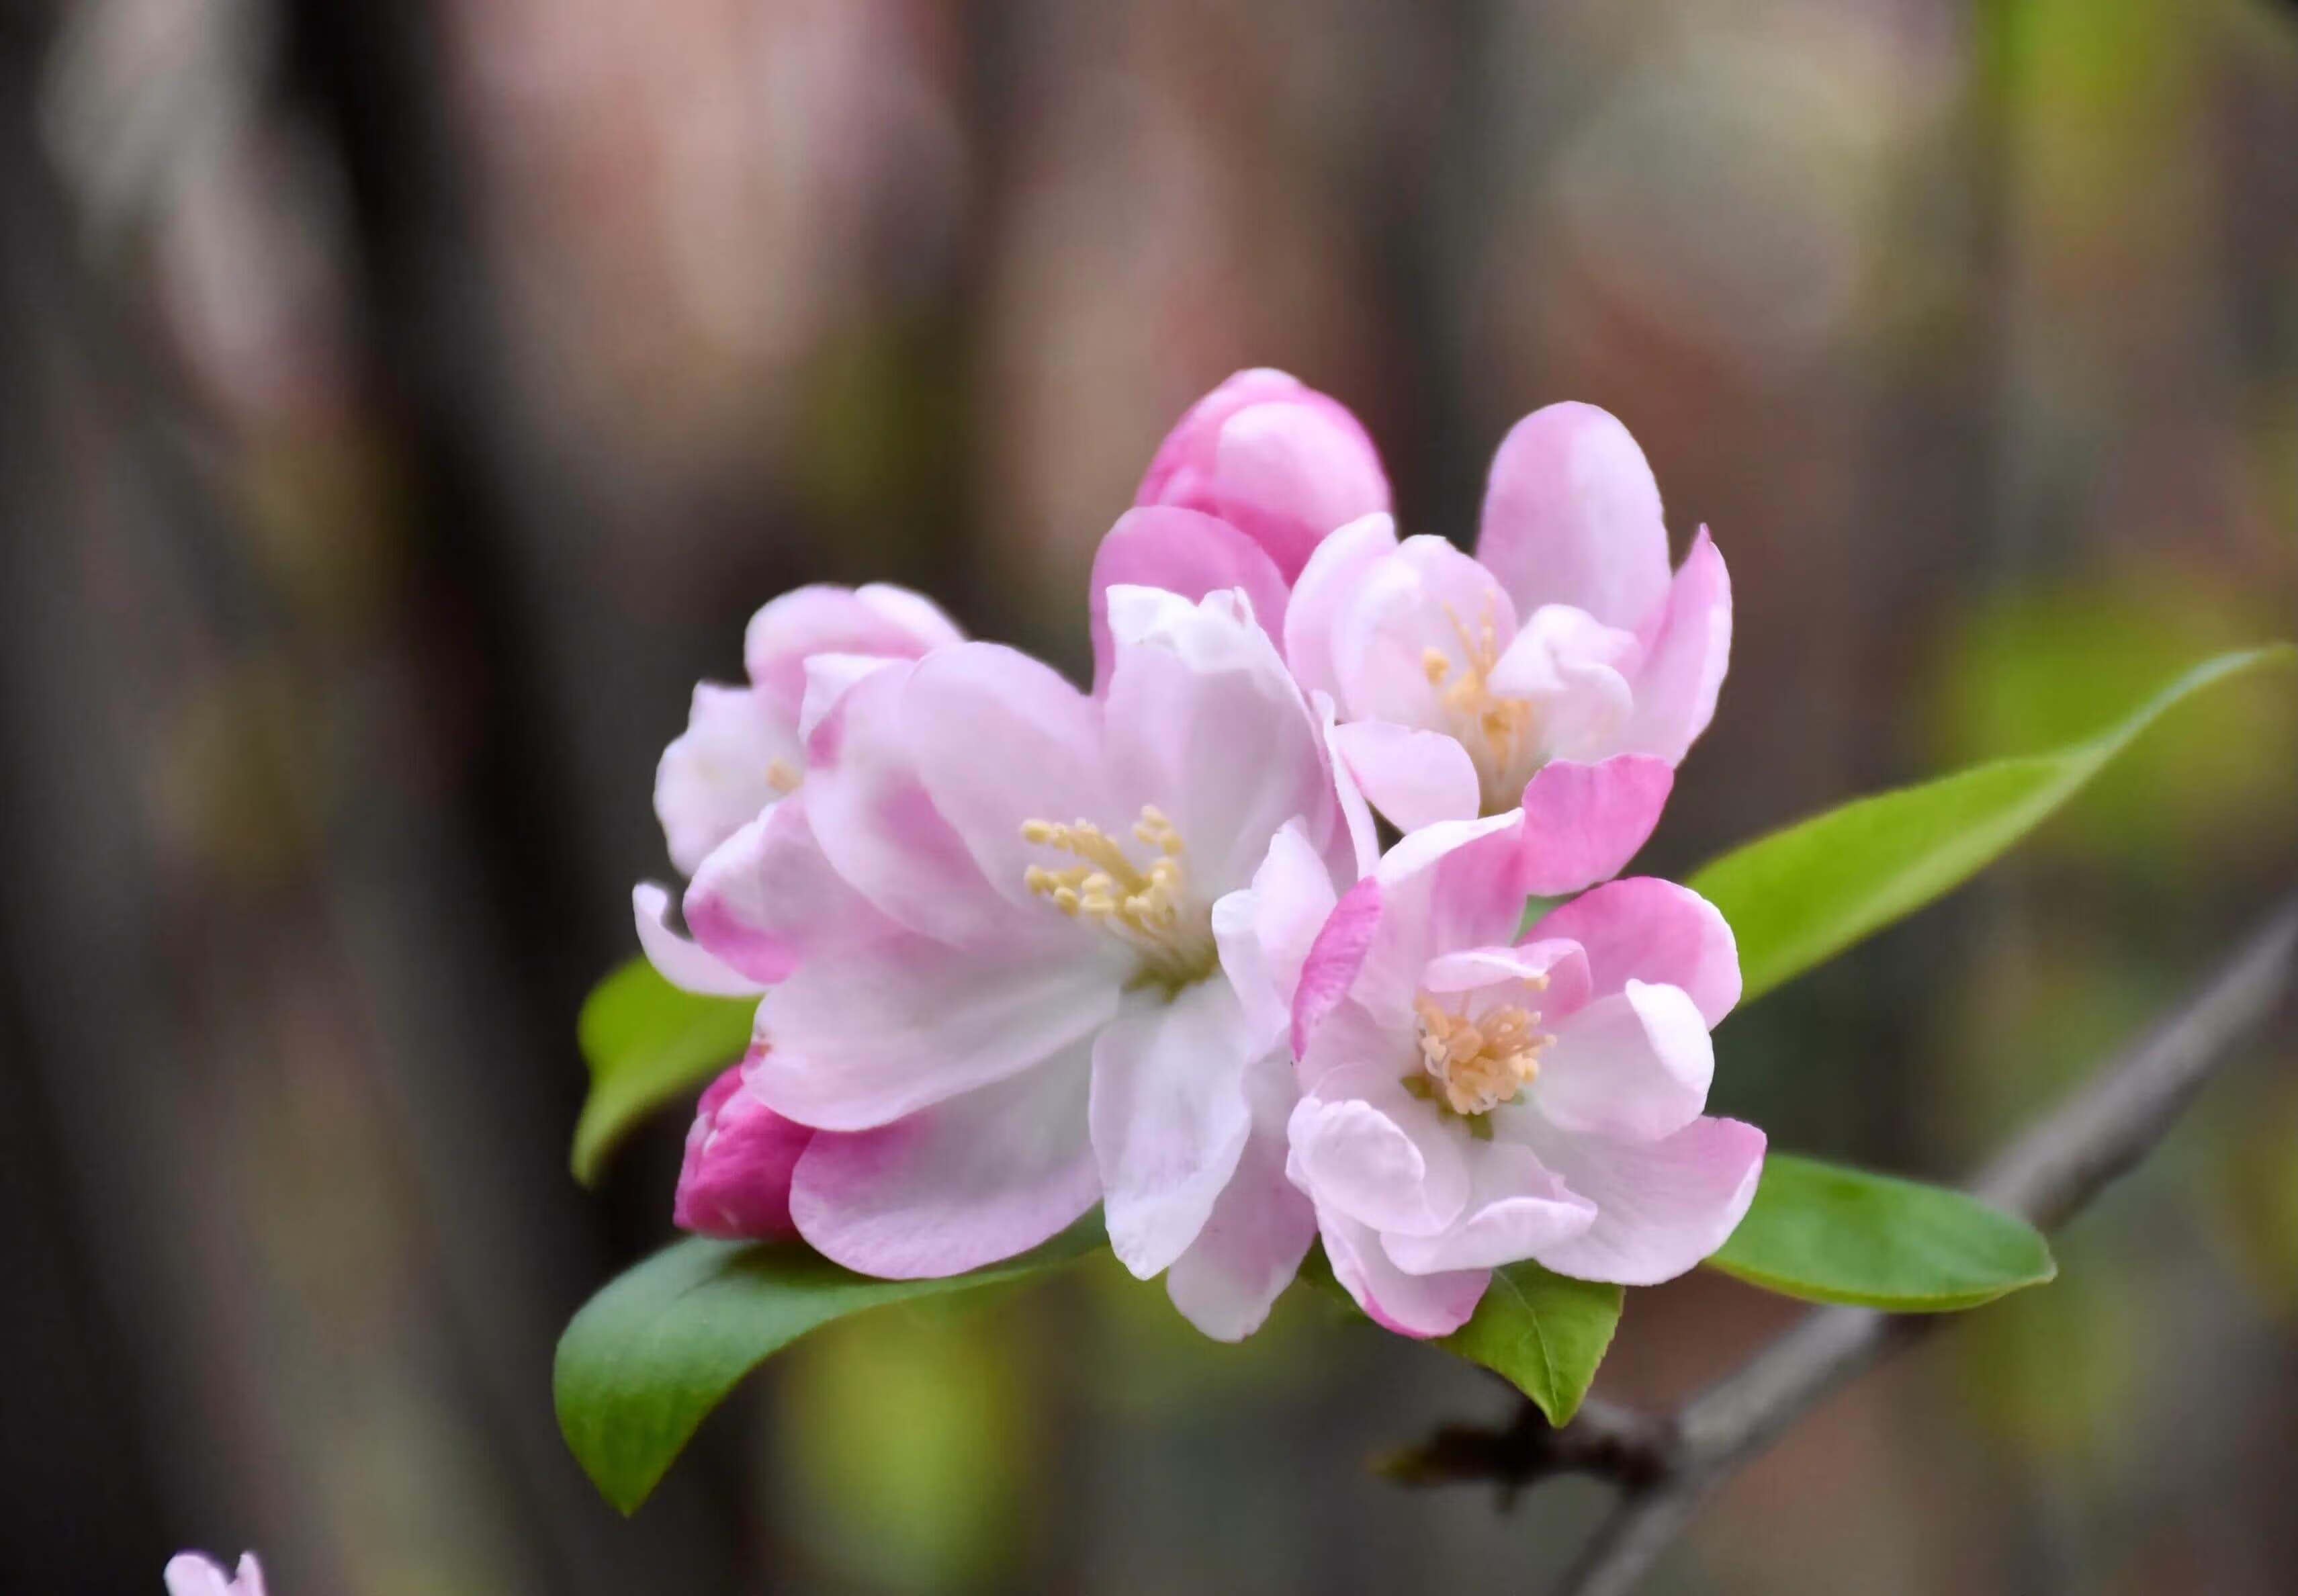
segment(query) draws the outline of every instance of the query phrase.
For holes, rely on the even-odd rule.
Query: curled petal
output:
[[[1530,1100],[1546,1120],[1563,1131],[1648,1143],[1673,1135],[1699,1117],[1713,1079],[1715,1057],[1707,1026],[1690,996],[1678,988],[1631,980],[1624,990],[1591,1001],[1555,1026],[1555,1041],[1542,1054]]]
[[[657,972],[674,986],[699,995],[733,996],[757,995],[765,989],[763,982],[753,979],[718,958],[700,944],[681,935],[667,923],[670,898],[667,889],[654,882],[641,882],[632,889],[632,903],[637,933],[642,950]]]
[[[1596,1219],[1596,1205],[1569,1190],[1526,1146],[1497,1139],[1475,1150],[1473,1189],[1466,1209],[1451,1227],[1434,1236],[1383,1236],[1384,1250],[1401,1270],[1418,1276],[1493,1268],[1531,1258],[1539,1251],[1583,1233]]]
[[[1260,1327],[1277,1296],[1294,1277],[1317,1229],[1312,1204],[1286,1178],[1286,1121],[1296,1096],[1289,1062],[1281,1051],[1265,1054],[1246,1071],[1246,1092],[1252,1109],[1252,1126],[1233,1175],[1193,1244],[1173,1263],[1167,1275],[1168,1294],[1178,1311],[1202,1332],[1217,1340],[1238,1341]]]
[[[1456,1220],[1469,1198],[1469,1169],[1459,1132],[1442,1123],[1434,1107],[1405,1092],[1393,1063],[1365,1063],[1332,1071],[1294,1109],[1288,1125],[1290,1178],[1318,1204],[1385,1232],[1426,1236],[1441,1233]]]
[[[745,633],[744,657],[751,684],[778,724],[795,727],[803,707],[806,658],[819,653],[841,653],[911,659],[962,640],[962,633],[928,599],[903,589],[877,584],[856,591],[825,583],[795,589],[773,600],[752,616]]]
[[[1567,1133],[1542,1125],[1537,1115],[1526,1115],[1520,1134],[1544,1164],[1561,1177],[1573,1192],[1595,1203],[1598,1217],[1582,1235],[1542,1248],[1533,1255],[1546,1268],[1577,1278],[1639,1286],[1657,1284],[1686,1272],[1722,1245],[1747,1211],[1761,1174],[1765,1135],[1753,1126],[1725,1118],[1702,1118],[1658,1142],[1629,1142]]]
[[[1376,1230],[1321,1204],[1317,1211],[1319,1232],[1336,1279],[1372,1319],[1394,1333],[1422,1338],[1447,1336],[1469,1320],[1489,1282],[1490,1270],[1483,1268],[1416,1275],[1400,1269],[1390,1257]]]
[[[1635,707],[1619,743],[1625,750],[1649,753],[1677,764],[1711,721],[1727,668],[1733,625],[1729,574],[1706,528],[1702,527],[1671,586],[1666,606],[1650,639],[1634,683]]]
[[[1646,459],[1624,426],[1607,411],[1579,402],[1548,405],[1520,420],[1503,441],[1492,462],[1476,550],[1478,559],[1495,573],[1525,614],[1546,605],[1570,605],[1612,626],[1635,632],[1661,606],[1669,586],[1669,554],[1659,492]]]
[[[1255,622],[1275,637],[1284,637],[1287,600],[1286,582],[1261,545],[1226,522],[1193,510],[1171,507],[1152,507],[1128,511],[1104,538],[1096,552],[1090,582],[1089,616],[1095,664],[1095,693],[1104,692],[1115,661],[1107,614],[1107,591],[1113,585],[1133,585],[1161,590],[1194,602],[1211,592],[1236,589],[1248,595]]]
[[[1541,938],[1569,939],[1586,954],[1595,993],[1621,992],[1631,979],[1675,987],[1688,994],[1709,1028],[1720,1022],[1738,1001],[1741,985],[1733,933],[1719,911],[1690,889],[1655,878],[1635,877],[1601,885],[1550,912],[1539,922],[1534,933]]]

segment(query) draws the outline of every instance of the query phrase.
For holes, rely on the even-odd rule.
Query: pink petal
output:
[[[1490,1270],[1480,1269],[1422,1275],[1409,1274],[1393,1264],[1376,1231],[1321,1204],[1316,1211],[1319,1229],[1334,1275],[1370,1318],[1392,1332],[1423,1338],[1448,1335],[1469,1320],[1490,1279]]]
[[[825,583],[798,588],[772,600],[755,614],[746,628],[744,655],[749,680],[779,724],[796,726],[802,709],[805,659],[816,653],[843,653],[907,659],[961,641],[962,633],[929,600],[905,590],[880,585],[854,591]]]
[[[885,914],[915,931],[955,943],[1002,935],[1017,921],[1017,900],[1026,900],[1016,863],[1007,881],[987,875],[923,781],[924,765],[946,740],[971,728],[943,726],[941,738],[918,738],[912,730],[924,719],[909,712],[908,692],[923,664],[891,665],[853,686],[814,733],[805,795],[814,834],[834,870]],[[1019,772],[1009,751],[996,748],[997,724],[979,725],[974,752],[983,764],[1013,779]],[[936,656],[937,663],[984,652],[1005,654],[987,645],[967,644]],[[1021,848],[1018,816],[1012,823],[1012,847]]]
[[[1234,1173],[1193,1244],[1171,1264],[1167,1275],[1168,1294],[1182,1315],[1206,1335],[1220,1341],[1238,1341],[1260,1327],[1276,1299],[1294,1277],[1317,1228],[1312,1204],[1286,1179],[1286,1123],[1295,1096],[1289,1063],[1281,1052],[1266,1054],[1247,1070],[1245,1081],[1253,1125]]]
[[[1633,858],[1655,828],[1672,790],[1674,770],[1663,761],[1645,756],[1616,756],[1592,765],[1558,759],[1541,767],[1523,792],[1522,885],[1527,895],[1558,897],[1613,876]]]
[[[1385,913],[1357,990],[1361,1001],[1407,1006],[1426,962],[1442,953],[1507,943],[1521,923],[1526,891],[1523,880],[1524,824],[1522,814],[1514,811],[1476,821],[1439,823],[1406,835],[1385,856],[1378,869]]]
[[[1350,611],[1371,571],[1398,547],[1393,517],[1384,512],[1367,516],[1336,529],[1319,544],[1296,581],[1285,615],[1284,639],[1286,659],[1305,693],[1325,692],[1337,699],[1341,691],[1335,649],[1342,617]]]
[[[1444,1232],[1430,1237],[1387,1234],[1381,1238],[1385,1251],[1399,1269],[1413,1276],[1488,1269],[1518,1261],[1585,1232],[1596,1219],[1595,1204],[1574,1194],[1524,1145],[1497,1138],[1471,1149],[1473,1181],[1469,1203],[1459,1220]]]
[[[915,666],[900,716],[903,739],[933,805],[997,894],[1031,921],[1062,922],[1049,903],[1032,896],[1024,883],[1030,866],[1074,863],[1023,837],[1023,823],[1033,819],[1066,823],[1084,817],[1104,825],[1131,823],[1104,777],[1104,741],[1098,712],[1093,701],[1046,665],[1006,647],[976,643],[942,651]]]
[[[1468,1199],[1470,1181],[1463,1132],[1444,1123],[1434,1107],[1403,1090],[1399,1065],[1410,1070],[1418,1061],[1363,1063],[1334,1070],[1294,1108],[1288,1125],[1288,1177],[1324,1210],[1330,1210],[1387,1233],[1434,1236],[1454,1223]]]
[[[698,995],[735,996],[756,995],[764,990],[764,983],[741,972],[671,928],[667,922],[670,897],[667,889],[654,882],[641,882],[633,887],[632,902],[638,939],[649,963],[671,985]]]
[[[1544,939],[1514,947],[1487,947],[1445,954],[1430,961],[1420,976],[1419,989],[1432,995],[1449,996],[1467,993],[1509,1002],[1519,1001],[1553,1021],[1584,1005],[1590,994],[1589,967],[1583,950],[1575,942]]]
[[[1759,1129],[1734,1120],[1705,1117],[1657,1143],[1635,1143],[1572,1135],[1539,1123],[1536,1114],[1520,1118],[1522,1140],[1578,1195],[1597,1204],[1598,1218],[1582,1236],[1542,1248],[1534,1256],[1544,1267],[1577,1278],[1635,1285],[1653,1285],[1686,1272],[1720,1246],[1743,1217],[1755,1192],[1762,1166],[1765,1138]]]
[[[1679,988],[1630,980],[1623,991],[1596,998],[1554,1026],[1555,1042],[1542,1052],[1529,1100],[1547,1121],[1562,1131],[1636,1141],[1655,1142],[1679,1131],[1699,1117],[1714,1077],[1714,1056],[1707,1026],[1691,998]]]
[[[1377,879],[1368,877],[1342,897],[1312,944],[1303,963],[1293,1005],[1291,1044],[1296,1057],[1307,1054],[1311,1038],[1347,995],[1359,976],[1381,920],[1381,890]]]
[[[1295,819],[1278,831],[1250,887],[1224,896],[1213,905],[1211,922],[1224,974],[1245,1011],[1246,1020],[1255,1034],[1276,1046],[1289,1026],[1292,1002],[1307,955],[1337,901],[1329,868],[1307,839],[1304,826]]]
[[[1611,626],[1637,631],[1661,605],[1669,585],[1669,553],[1658,490],[1645,458],[1624,426],[1607,412],[1583,403],[1558,403],[1539,409],[1516,424],[1494,455],[1476,555],[1496,574],[1524,614],[1551,603],[1574,606]]]
[[[1630,676],[1640,665],[1642,647],[1633,633],[1603,625],[1583,612],[1567,606],[1550,605],[1535,610],[1490,673],[1487,684],[1496,693],[1531,703],[1539,750],[1543,757],[1593,760],[1614,752],[1634,712]]]
[[[1665,608],[1633,683],[1635,707],[1618,745],[1626,750],[1650,753],[1677,764],[1711,721],[1727,668],[1733,625],[1729,574],[1706,528],[1702,526],[1682,566],[1676,572]]]
[[[851,688],[880,670],[897,663],[884,657],[836,653],[810,655],[805,663],[805,690],[798,732],[802,742],[811,742],[814,732]]]
[[[1167,1269],[1195,1239],[1234,1172],[1251,1126],[1244,1079],[1249,1059],[1258,1052],[1241,1006],[1224,981],[1203,983],[1170,1000],[1143,1000],[1102,1030],[1094,1046],[1089,1121],[1101,1178],[1108,1235],[1119,1260],[1139,1278],[1149,1278]]]
[[[842,949],[864,947],[895,935],[901,930],[834,870],[811,828],[809,793],[802,791],[777,805],[732,838],[705,861],[684,897],[685,917],[698,944],[721,964],[762,985],[780,980],[808,953],[833,956]]]
[[[1095,555],[1090,583],[1089,616],[1095,664],[1095,694],[1105,691],[1114,660],[1107,618],[1107,590],[1113,585],[1137,585],[1166,591],[1194,602],[1218,590],[1242,589],[1249,599],[1256,622],[1275,637],[1284,637],[1287,599],[1285,581],[1261,544],[1222,520],[1190,509],[1158,506],[1128,511],[1104,538]]]
[[[1326,742],[1327,757],[1343,825],[1343,836],[1335,839],[1336,845],[1345,840],[1347,848],[1346,872],[1361,881],[1376,868],[1380,852],[1377,830],[1370,806],[1337,746],[1337,708],[1331,695],[1320,690],[1310,694],[1312,710]]]
[[[803,1237],[824,1255],[859,1272],[890,1278],[937,1278],[964,1272],[1025,1252],[1063,1230],[1091,1208],[1099,1193],[1087,1126],[1087,1068],[1082,1046],[1037,1070],[966,1094],[882,1128],[856,1134],[816,1136],[798,1160],[790,1195],[791,1214]]]
[[[1333,747],[1366,797],[1398,830],[1408,831],[1444,820],[1476,818],[1481,804],[1479,776],[1467,751],[1450,735],[1376,721],[1360,721],[1335,727]]]
[[[750,1066],[749,1089],[774,1110],[805,1124],[841,1131],[869,1129],[1029,1071],[1084,1043],[1115,1014],[1128,964],[1113,962],[1119,951],[1113,939],[1075,939],[1065,948],[1032,945],[1025,939],[994,939],[974,946],[953,947],[906,932],[869,947],[803,963],[761,1001],[757,1032],[773,1048]]]
[[[192,1552],[179,1552],[170,1559],[162,1573],[169,1596],[235,1596],[235,1586],[219,1566],[203,1555]]]
[[[1596,993],[1621,992],[1630,979],[1679,988],[1688,993],[1709,1028],[1720,1022],[1739,1000],[1740,979],[1732,932],[1719,911],[1690,889],[1656,878],[1635,877],[1602,885],[1549,913],[1535,926],[1537,937],[1571,939],[1585,950]]]
[[[1192,889],[1212,898],[1247,884],[1264,856],[1271,837],[1292,818],[1303,818],[1312,842],[1331,837],[1339,816],[1319,727],[1268,635],[1245,616],[1231,594],[1214,594],[1195,604],[1158,590],[1120,586],[1110,592],[1110,615],[1118,658],[1104,702],[1110,783],[1133,803],[1153,803],[1163,810],[1186,842],[1185,862]]]
[[[1287,581],[1298,574],[1321,536],[1350,520],[1389,507],[1388,488],[1372,442],[1345,407],[1281,372],[1261,369],[1239,372],[1193,406],[1160,446],[1135,497],[1137,505],[1177,505],[1214,515],[1236,525],[1264,546]]]
[[[804,754],[791,722],[779,721],[755,691],[704,682],[694,688],[688,729],[666,747],[657,765],[653,801],[672,861],[682,874],[691,875],[709,852],[783,794],[777,775],[794,781],[803,772]]]
[[[743,1090],[744,1065],[738,1063],[722,1073],[703,1093],[687,1141],[675,1195],[674,1221],[681,1229],[725,1239],[778,1239],[796,1235],[789,1204],[792,1177],[799,1155],[817,1133],[776,1114]]]

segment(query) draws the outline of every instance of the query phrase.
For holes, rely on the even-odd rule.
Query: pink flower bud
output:
[[[1343,405],[1280,371],[1258,368],[1236,373],[1191,408],[1161,443],[1136,495],[1136,506],[1177,506],[1214,516],[1233,525],[1262,545],[1288,583],[1296,576],[1320,540],[1342,525],[1390,507],[1389,487],[1374,445],[1362,426]]]
[[[781,1239],[796,1235],[789,1203],[794,1166],[815,1132],[781,1116],[743,1090],[743,1065],[727,1068],[703,1093],[688,1139],[675,1196],[674,1221],[682,1229],[724,1239]]]

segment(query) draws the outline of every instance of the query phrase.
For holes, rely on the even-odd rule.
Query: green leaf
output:
[[[613,1280],[575,1315],[559,1341],[554,1371],[554,1394],[562,1434],[585,1472],[610,1502],[627,1515],[645,1501],[704,1418],[752,1369],[790,1342],[825,1323],[882,1304],[945,1294],[1025,1278],[1084,1255],[1104,1244],[1097,1214],[1028,1254],[969,1274],[938,1279],[887,1280],[854,1274],[798,1244],[744,1244],[689,1237],[665,1249]]]
[[[700,1085],[742,1054],[748,1044],[756,999],[699,996],[672,986],[642,957],[620,967],[594,988],[583,1005],[577,1021],[577,1044],[591,1074],[591,1088],[576,1128],[570,1164],[577,1180],[587,1186],[596,1180],[607,1154],[641,1117]]]
[[[1565,1425],[1576,1411],[1609,1344],[1624,1306],[1624,1288],[1617,1285],[1583,1281],[1555,1274],[1531,1261],[1495,1268],[1489,1286],[1469,1322],[1438,1344],[1464,1358],[1500,1373],[1525,1393],[1553,1426]]]
[[[1986,763],[1922,784],[1856,800],[1747,845],[1702,868],[1689,883],[1723,913],[1738,939],[1745,1001],[1751,1000],[1953,889],[2000,856],[2071,797],[2167,710],[2208,685],[2262,665],[2298,662],[2298,649],[2281,645],[2219,657],[2186,671],[2107,729],[2058,750]]]
[[[2045,1237],[2024,1221],[1958,1191],[1776,1153],[1768,1157],[1750,1211],[1709,1264],[1751,1284],[1804,1300],[1882,1308],[1902,1313],[1964,1310],[2053,1278],[2057,1269]]]

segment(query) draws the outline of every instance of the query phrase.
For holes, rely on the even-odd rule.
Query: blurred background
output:
[[[1740,595],[1732,677],[1647,863],[1666,872],[1847,795],[2087,731],[2184,661],[2298,627],[2298,9],[2272,0],[1127,0],[963,4],[913,0],[92,0],[0,5],[0,1589],[153,1592],[172,1549],[262,1550],[277,1594],[1436,1591],[1538,1588],[1603,1507],[1596,1487],[1409,1494],[1374,1478],[1368,1460],[1509,1402],[1478,1372],[1296,1298],[1244,1348],[1214,1347],[1110,1265],[1011,1299],[866,1317],[801,1345],[711,1424],[656,1500],[627,1523],[597,1500],[557,1438],[548,1379],[555,1335],[589,1292],[666,1237],[681,1116],[660,1122],[585,1194],[565,1162],[583,1084],[572,1019],[588,984],[630,952],[629,883],[665,871],[649,785],[697,677],[736,675],[748,612],[799,581],[893,579],[932,591],[972,630],[1082,667],[1087,562],[1171,419],[1234,368],[1279,364],[1352,404],[1382,442],[1407,529],[1470,535],[1489,451],[1514,417],[1566,396],[1615,409],[1650,453],[1679,542],[1712,525]],[[2298,1046],[2286,1026],[2207,1096],[2160,1154],[2063,1237],[2059,1284],[1977,1315],[1831,1404],[1733,1484],[1652,1581],[1655,1592],[2281,1592],[2298,1566]],[[1954,1178],[2177,994],[2298,877],[2298,704],[2287,682],[2217,690],[1986,882],[1727,1023],[1715,1105],[1762,1121],[1778,1145]],[[1792,1310],[1707,1275],[1634,1296],[1600,1390],[1659,1403],[1725,1370]]]

